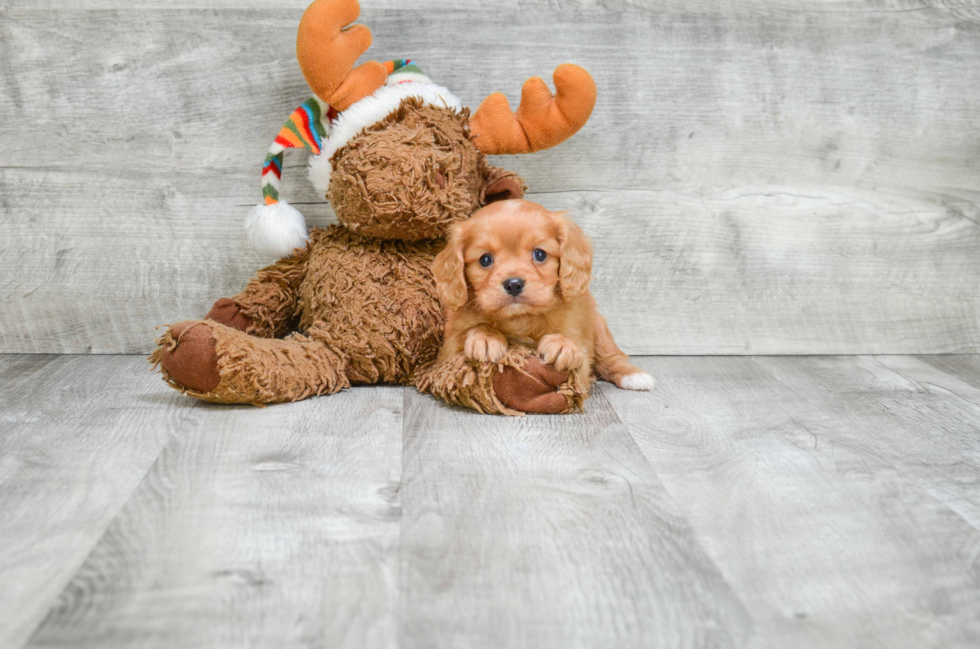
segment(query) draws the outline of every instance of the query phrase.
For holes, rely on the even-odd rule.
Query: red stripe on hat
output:
[[[278,166],[271,162],[270,164],[263,168],[262,175],[270,172],[270,171],[280,179],[281,179],[281,171]]]
[[[275,143],[279,144],[285,148],[296,148],[295,144],[284,138],[278,134],[274,141]]]

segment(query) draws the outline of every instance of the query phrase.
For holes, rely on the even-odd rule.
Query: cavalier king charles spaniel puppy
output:
[[[511,344],[533,347],[544,362],[553,364],[557,369],[578,373],[583,385],[588,386],[591,372],[623,389],[651,390],[655,379],[630,363],[629,357],[619,349],[588,288],[591,279],[592,247],[584,233],[562,212],[551,212],[539,205],[522,199],[493,202],[467,220],[453,225],[446,248],[434,260],[433,273],[447,312],[445,339],[439,359],[443,361],[462,350],[471,360],[495,362],[500,359]]]

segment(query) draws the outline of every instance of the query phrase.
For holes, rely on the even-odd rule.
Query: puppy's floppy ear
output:
[[[564,297],[573,297],[584,294],[588,289],[591,279],[591,272],[593,256],[592,247],[590,241],[579,227],[567,217],[567,213],[563,211],[552,214],[558,233],[557,237],[560,245],[559,260],[559,287]]]
[[[465,276],[464,250],[465,228],[465,221],[453,225],[450,231],[446,247],[436,257],[433,264],[433,274],[444,306],[450,310],[458,310],[466,303],[468,295]]]

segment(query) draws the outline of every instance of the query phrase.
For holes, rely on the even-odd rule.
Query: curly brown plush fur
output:
[[[443,363],[431,362],[419,369],[415,383],[420,391],[430,393],[448,402],[486,413],[519,415],[529,412],[563,414],[581,411],[590,386],[580,384],[578,377],[567,372],[560,372],[540,361],[533,351],[524,347],[511,347],[497,363],[475,363],[458,354]]]
[[[198,399],[222,403],[275,403],[335,392],[353,383],[413,383],[451,402],[493,413],[564,412],[580,408],[587,390],[518,349],[498,364],[479,366],[461,357],[433,365],[441,344],[444,316],[431,270],[434,257],[445,245],[444,235],[452,223],[469,217],[486,200],[523,196],[524,182],[514,173],[492,167],[469,140],[468,113],[427,106],[408,98],[383,121],[363,131],[333,155],[329,197],[342,225],[312,231],[307,247],[259,271],[240,294],[217,302],[206,320],[177,323],[161,337],[151,360],[171,386]]]
[[[333,155],[329,197],[341,222],[354,232],[367,236],[405,240],[440,239],[453,222],[467,217],[478,209],[488,167],[484,155],[468,144],[467,132],[468,110],[458,113],[424,105],[417,98],[408,98],[388,117],[369,128]]]
[[[362,237],[335,225],[327,230],[314,231],[309,247],[310,255],[305,281],[300,286],[298,304],[301,315],[299,329],[314,339],[343,351],[348,359],[347,374],[350,381],[358,383],[392,382],[405,383],[411,382],[416,368],[433,357],[441,343],[444,314],[436,297],[437,292],[431,271],[432,258],[442,247],[442,241],[406,242]]]

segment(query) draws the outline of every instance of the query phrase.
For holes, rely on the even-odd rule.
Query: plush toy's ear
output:
[[[482,170],[484,181],[481,191],[480,202],[482,206],[497,201],[523,198],[527,188],[522,177],[513,172],[485,164]]]
[[[502,177],[491,184],[485,187],[483,204],[485,205],[493,202],[504,200],[518,199],[522,198],[524,194],[524,190],[520,181],[513,177]]]
[[[447,245],[436,257],[433,264],[433,273],[444,307],[453,311],[460,309],[467,302],[468,292],[465,276],[465,264],[463,255],[464,243],[464,223],[455,224],[449,234]]]
[[[560,245],[559,276],[559,287],[564,297],[572,297],[584,294],[588,289],[591,279],[591,272],[593,257],[592,247],[590,241],[579,227],[567,217],[567,213],[563,211],[553,214],[558,233],[558,240]]]

